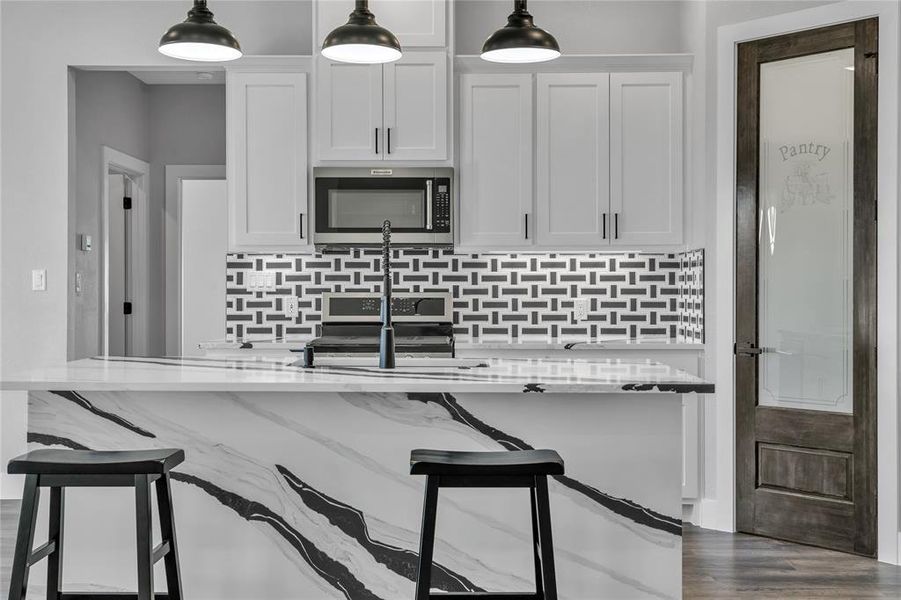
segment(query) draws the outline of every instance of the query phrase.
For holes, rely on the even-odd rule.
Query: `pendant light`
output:
[[[514,12],[510,14],[506,25],[492,34],[484,43],[480,57],[486,61],[502,63],[528,63],[549,61],[560,56],[560,48],[554,36],[542,29],[534,25],[532,15],[527,11],[526,0],[514,0]]]
[[[214,21],[212,12],[208,9],[206,0],[194,0],[194,4],[185,21],[172,26],[160,39],[159,50],[162,54],[179,59],[208,62],[230,61],[241,57],[243,53],[235,36],[226,28],[219,25]]]
[[[326,36],[321,49],[322,55],[333,61],[364,64],[375,64],[395,61],[402,57],[401,46],[395,35],[388,30],[378,25],[373,14],[368,8],[368,0],[355,0],[355,9],[350,15],[347,23],[338,27]]]

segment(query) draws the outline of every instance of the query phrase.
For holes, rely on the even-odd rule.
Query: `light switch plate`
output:
[[[46,269],[33,269],[32,272],[32,291],[46,291],[47,282],[46,273]]]

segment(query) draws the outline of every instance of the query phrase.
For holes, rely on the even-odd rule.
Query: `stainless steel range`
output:
[[[452,295],[446,292],[424,292],[420,293],[394,293],[391,301],[395,339],[396,357],[454,357],[453,312]],[[316,356],[378,356],[381,325],[380,306],[381,295],[377,293],[324,293],[323,298],[322,335],[306,345],[313,348]]]

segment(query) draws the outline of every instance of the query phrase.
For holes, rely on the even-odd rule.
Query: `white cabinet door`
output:
[[[318,160],[381,160],[384,147],[384,131],[382,125],[382,66],[333,62],[323,57],[319,57],[317,67],[317,114],[316,131]]]
[[[465,246],[492,247],[524,246],[534,243],[534,220],[532,213],[532,77],[528,74],[466,74],[461,77],[461,149],[459,177],[460,199],[460,243]]]
[[[227,166],[228,170],[229,244],[231,250],[282,249],[296,249],[309,246],[309,221],[307,217],[307,89],[305,73],[275,72],[233,72],[228,73]]]
[[[611,117],[611,209],[613,213],[614,245],[678,244],[682,242],[683,229],[682,168],[682,74],[674,72],[649,73],[614,73],[610,75]]]
[[[540,246],[557,247],[575,246],[594,248],[609,244],[609,77],[606,72],[575,74],[538,74],[537,79],[537,164],[536,217],[537,241]]]
[[[369,7],[378,24],[388,29],[396,35],[402,47],[446,47],[446,0],[370,0]],[[325,36],[335,28],[347,22],[348,16],[354,9],[355,0],[318,0],[316,4],[317,16],[317,48],[320,48]]]
[[[447,56],[445,52],[407,52],[400,60],[383,65],[384,99],[384,119],[385,133],[383,158],[387,160],[445,160],[447,156],[448,105]]]

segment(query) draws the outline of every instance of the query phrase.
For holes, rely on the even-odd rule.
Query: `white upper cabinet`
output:
[[[228,96],[227,163],[230,250],[241,251],[306,248],[310,241],[307,208],[308,185],[307,174],[307,90],[305,73],[291,72],[242,72],[229,71],[227,81]]]
[[[398,61],[383,66],[385,147],[384,158],[390,160],[443,160],[447,158],[447,94],[447,55],[443,52],[407,53]]]
[[[447,37],[446,0],[370,0],[369,7],[378,24],[388,29],[396,35],[402,47],[446,47]],[[355,0],[317,0],[316,5],[317,15],[316,19],[317,27],[316,43],[319,48],[327,34],[340,25],[346,23],[348,16],[354,9]]]
[[[317,118],[318,159],[323,160],[379,160],[383,149],[381,140],[383,115],[382,94],[382,66],[333,62],[320,56],[317,67]]]
[[[605,73],[585,73],[581,74],[538,74],[537,79],[537,139],[536,215],[537,243],[542,246],[555,247],[579,246],[592,247],[609,244],[609,75]]]
[[[611,162],[610,192],[613,217],[613,245],[638,246],[649,244],[681,244],[683,239],[682,88],[682,74],[677,72],[615,73],[610,75],[611,142],[610,146]]]
[[[408,51],[398,61],[382,65],[363,65],[333,62],[320,55],[317,62],[317,159],[321,161],[427,160],[443,161],[448,157],[448,57],[444,51]]]
[[[505,247],[526,246],[534,243],[534,219],[532,213],[532,117],[532,76],[528,74],[468,74],[461,77],[461,112],[460,127],[461,149],[459,175],[460,197],[460,242],[463,246],[482,247]]]

